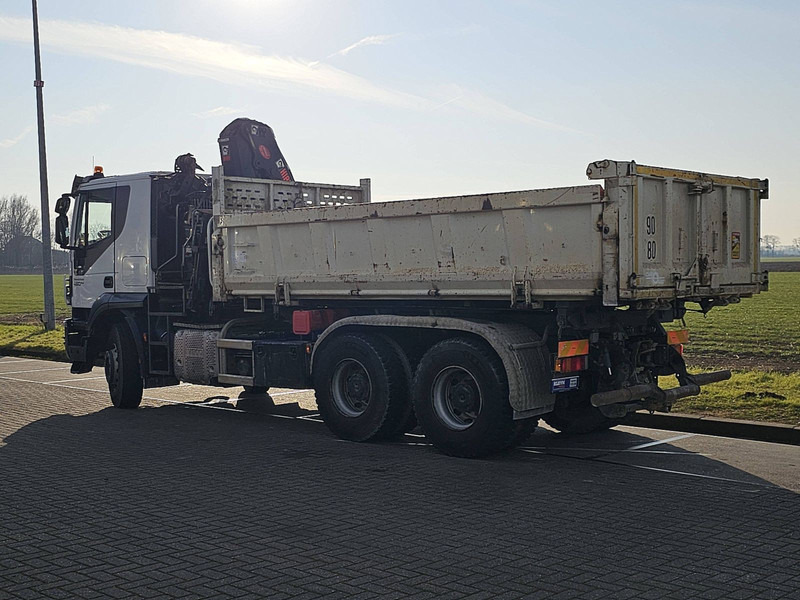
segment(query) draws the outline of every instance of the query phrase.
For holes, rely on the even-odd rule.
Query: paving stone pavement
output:
[[[404,443],[356,444],[338,441],[321,424],[305,419],[270,417],[271,406],[255,414],[194,408],[149,399],[135,412],[110,408],[105,394],[75,388],[95,382],[44,386],[43,381],[66,381],[70,377],[54,370],[0,377],[0,598],[368,598],[540,598],[545,599],[800,598],[800,495],[725,465],[708,465],[719,478],[689,477],[586,456],[517,451],[488,460],[459,460],[440,455],[419,437],[407,437]],[[602,442],[634,446],[651,440],[627,432],[609,432]],[[308,415],[289,401],[273,410],[284,415]],[[550,439],[535,434],[531,448]],[[692,461],[713,460],[694,454]]]

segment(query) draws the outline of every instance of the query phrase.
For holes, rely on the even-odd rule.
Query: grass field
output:
[[[64,329],[59,326],[54,331],[46,332],[41,325],[24,324],[18,325],[4,323],[0,325],[0,355],[12,355],[26,357],[33,357],[57,360],[67,360],[64,348]]]
[[[674,407],[674,411],[738,418],[800,424],[800,272],[789,273],[771,273],[770,278],[770,291],[735,305],[713,309],[705,317],[698,313],[688,313],[685,321],[690,330],[690,343],[686,345],[685,356],[691,371],[717,367],[735,369],[730,381],[707,386],[700,396],[681,400]],[[65,360],[62,329],[45,333],[37,323],[42,304],[41,278],[31,275],[0,275],[0,353]],[[62,319],[67,313],[62,291],[62,276],[55,276],[56,314]],[[662,387],[672,387],[678,383],[662,379]],[[677,321],[672,327],[683,327]]]
[[[700,395],[678,400],[672,410],[679,413],[710,415],[729,418],[785,423],[796,426],[800,425],[800,373],[782,373],[753,369],[741,371],[733,371],[731,380],[706,386]],[[677,379],[672,378],[660,378],[659,383],[664,388],[678,386]]]
[[[43,292],[42,277],[38,275],[0,275],[0,322],[38,321],[38,315],[43,312]],[[53,280],[56,316],[62,319],[67,316],[67,308],[64,298],[63,275],[54,275]]]
[[[709,362],[728,365],[734,367],[739,363],[743,366],[769,368],[786,371],[800,371],[800,273],[770,273],[770,291],[748,299],[743,299],[740,304],[714,308],[706,316],[696,312],[687,313],[685,320],[690,332],[690,342],[686,347],[686,357],[687,361]],[[673,329],[682,325],[678,322],[674,322]],[[697,308],[695,304],[689,304],[689,308]]]

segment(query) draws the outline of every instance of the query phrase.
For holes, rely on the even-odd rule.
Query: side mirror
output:
[[[71,203],[71,198],[69,194],[62,194],[60,198],[56,202],[55,208],[55,212],[60,215],[66,215],[69,210]]]
[[[63,249],[69,249],[69,242],[68,219],[66,214],[62,213],[55,219],[55,242]]]

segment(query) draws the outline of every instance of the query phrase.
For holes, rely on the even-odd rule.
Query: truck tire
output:
[[[522,433],[513,419],[513,411],[510,405],[507,378],[504,367],[498,356],[487,346],[471,339],[458,337],[438,342],[421,358],[413,383],[414,410],[425,435],[437,449],[451,456],[473,458],[486,456],[510,448]]]
[[[105,374],[112,402],[115,407],[126,409],[135,409],[140,405],[143,391],[143,385],[138,354],[133,337],[127,325],[121,322],[112,325],[105,354]]]
[[[414,430],[417,426],[417,421],[413,409],[413,404],[411,398],[411,387],[413,376],[413,369],[410,361],[400,344],[389,336],[381,334],[379,337],[390,349],[397,359],[402,367],[405,378],[404,387],[407,393],[403,405],[403,409],[396,418],[395,427],[387,427],[387,432],[381,439],[400,439],[408,432]]]
[[[341,438],[358,442],[386,439],[396,434],[399,426],[407,419],[408,407],[408,387],[407,378],[401,362],[392,349],[381,337],[362,334],[345,334],[328,341],[321,351],[314,369],[313,377],[318,408],[323,421],[333,433]]]
[[[621,423],[623,419],[611,419],[602,414],[599,409],[591,405],[590,400],[591,392],[581,390],[565,401],[557,401],[553,411],[544,415],[543,420],[552,427],[562,433],[569,434],[585,434],[597,432],[609,429]]]

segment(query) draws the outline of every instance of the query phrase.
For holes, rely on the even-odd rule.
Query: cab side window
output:
[[[94,190],[82,195],[80,209],[78,232],[77,247],[90,248],[106,239],[110,239],[112,235],[112,201],[115,193],[112,188],[103,190]]]
[[[111,203],[99,201],[90,201],[87,205],[87,216],[86,220],[87,244],[90,246],[106,238],[111,236],[111,207]]]

